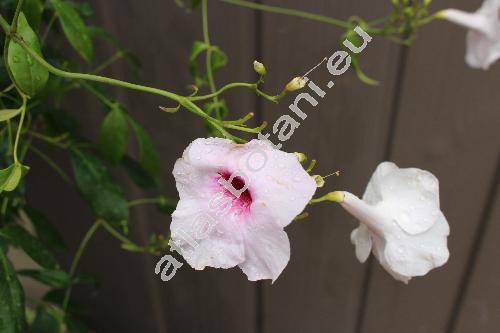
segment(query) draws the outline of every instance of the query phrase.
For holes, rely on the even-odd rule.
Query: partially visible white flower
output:
[[[341,205],[360,221],[360,226],[351,233],[351,241],[355,245],[356,255],[360,262],[364,262],[372,251],[383,267],[396,279],[407,283],[412,277],[426,275],[431,269],[441,266],[447,262],[449,255],[447,244],[447,237],[449,233],[449,226],[445,217],[440,209],[439,200],[439,187],[437,178],[429,172],[415,168],[401,169],[391,162],[383,162],[377,168],[368,184],[362,200],[348,192],[343,192],[344,196]]]
[[[172,218],[171,230],[173,246],[180,252],[191,267],[200,271],[206,267],[225,268],[239,266],[251,281],[266,279],[276,280],[288,263],[290,256],[290,248],[289,239],[283,229],[303,210],[312,197],[316,189],[316,182],[304,169],[294,154],[280,151],[267,142],[255,140],[243,145],[219,138],[196,139],[184,151],[182,158],[178,159],[173,171],[180,199]],[[224,181],[233,186],[230,190],[222,184]]]
[[[438,17],[443,18],[455,23],[463,26],[469,29],[466,40],[467,44],[466,59],[467,64],[474,68],[481,68],[485,70],[500,57],[500,0],[485,0],[480,8],[476,12],[470,13],[454,9],[448,9],[438,13]]]

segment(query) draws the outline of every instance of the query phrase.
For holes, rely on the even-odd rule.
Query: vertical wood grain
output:
[[[447,326],[467,263],[467,258],[473,245],[474,233],[479,224],[488,194],[488,188],[495,170],[499,139],[498,134],[499,123],[498,108],[500,97],[495,91],[500,83],[497,65],[487,72],[468,68],[464,62],[464,50],[465,30],[449,24],[437,22],[421,31],[418,41],[410,49],[398,120],[390,158],[403,167],[415,166],[431,171],[440,179],[441,199],[442,208],[450,223],[451,233],[449,240],[450,260],[443,268],[430,272],[426,277],[412,280],[408,286],[393,280],[377,263],[371,281],[365,316],[362,327],[364,332],[444,332]],[[466,10],[476,9],[480,4],[463,1],[443,1],[435,4],[441,9],[452,6]]]
[[[495,332],[500,326],[500,267],[496,264],[500,255],[500,247],[498,246],[500,231],[500,189],[500,153],[498,159],[496,173],[490,184],[490,190],[488,200],[483,212],[481,222],[476,232],[474,245],[467,262],[468,268],[463,277],[460,289],[448,327],[447,332],[452,333],[456,332],[461,333],[471,332],[482,333]]]
[[[284,146],[283,150],[304,152],[319,161],[316,173],[324,175],[340,170],[341,176],[327,178],[327,184],[318,194],[343,188],[361,195],[373,170],[382,159],[388,135],[400,48],[380,38],[375,37],[360,56],[363,69],[382,83],[379,87],[371,87],[361,83],[351,71],[335,79],[335,86],[329,90],[326,86],[331,77],[324,64],[308,77],[325,90],[327,94],[324,99],[317,98],[320,103],[316,108],[303,103],[303,110],[308,116]],[[333,203],[307,209],[311,215],[307,220],[295,222],[286,229],[291,241],[291,260],[279,279],[273,285],[264,281],[263,308],[264,332],[354,332],[362,294],[362,287],[365,267],[356,260],[349,238],[357,223]],[[340,37],[343,31],[337,28],[314,22],[271,14],[263,14],[262,46],[263,60],[268,68],[268,76],[265,87],[270,90],[279,91],[292,77],[304,74],[324,57],[328,57],[340,48]],[[389,5],[368,6],[362,1],[289,1],[285,4],[279,1],[264,1],[265,4],[280,5],[345,19],[356,13],[370,20],[389,12]],[[288,107],[298,93],[293,93],[277,106],[264,102],[263,118],[271,124],[265,133],[272,132],[272,123],[283,114],[290,114]],[[277,142],[277,136],[271,134],[271,140]]]

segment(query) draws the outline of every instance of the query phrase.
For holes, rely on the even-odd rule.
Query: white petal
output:
[[[259,140],[253,140],[244,146],[246,149],[239,154],[238,161],[238,170],[244,173],[251,179],[250,186],[252,197],[255,203],[259,202],[266,205],[270,212],[281,226],[285,226],[291,223],[295,217],[301,213],[312,198],[317,188],[315,181],[304,169],[294,154],[285,152],[272,148],[270,144]]]
[[[210,201],[202,199],[186,198],[180,200],[172,217],[171,230],[172,236],[172,240],[190,266],[198,270],[203,270],[205,267],[226,268],[234,267],[244,261],[245,253],[242,233],[240,225],[231,221],[227,216],[221,217],[208,207]]]
[[[475,31],[469,31],[466,40],[467,44],[466,59],[466,63],[470,66],[474,68],[480,68],[486,70],[497,60],[500,58],[500,41],[492,40],[483,34]]]
[[[439,184],[437,178],[429,172],[415,168],[400,169],[394,164],[383,163],[377,169],[367,188],[370,197],[374,197],[369,193],[377,193],[378,197],[377,203],[381,203],[377,206],[385,215],[389,215],[399,224],[402,229],[411,234],[416,234],[427,231],[432,226],[435,219],[435,215],[439,210]]]
[[[382,200],[381,187],[386,176],[388,174],[399,168],[392,162],[383,162],[378,165],[371,178],[368,184],[362,199],[369,204],[376,204]]]
[[[372,240],[368,229],[364,224],[360,224],[358,228],[354,229],[351,234],[351,241],[355,246],[355,253],[358,260],[363,264],[367,259],[372,249]]]
[[[447,247],[447,237],[449,234],[449,226],[444,216],[440,213],[439,218],[433,228],[422,234],[410,237],[403,235],[399,238],[392,238],[387,243],[384,250],[384,254],[387,264],[386,269],[390,270],[404,277],[422,276],[426,274],[432,269],[444,265],[450,256]]]
[[[245,226],[245,261],[239,265],[250,281],[255,281],[265,279],[270,279],[274,282],[278,277],[286,266],[290,258],[290,245],[288,237],[281,226],[277,224],[266,209],[266,207],[252,207],[252,214],[253,218],[250,224]]]

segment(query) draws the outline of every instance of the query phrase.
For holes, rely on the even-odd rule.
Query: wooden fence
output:
[[[311,218],[287,227],[292,249],[291,261],[276,283],[247,281],[239,269],[194,271],[185,264],[171,282],[163,283],[154,273],[155,258],[123,252],[116,241],[104,234],[97,235],[83,260],[82,270],[101,276],[101,290],[95,298],[80,290],[78,297],[92,306],[88,322],[98,332],[266,332],[334,332],[371,333],[498,332],[500,325],[500,197],[498,193],[500,132],[500,63],[488,71],[472,70],[464,64],[465,31],[455,26],[438,21],[423,29],[414,45],[409,49],[375,37],[361,56],[362,69],[381,83],[377,88],[364,85],[351,72],[340,77],[317,107],[305,111],[308,115],[284,149],[288,151],[301,151],[319,159],[318,174],[326,174],[340,169],[342,176],[329,178],[328,189],[347,189],[360,195],[376,165],[383,160],[391,160],[404,167],[414,166],[429,170],[440,179],[442,208],[451,226],[449,242],[451,257],[445,266],[405,285],[394,280],[374,260],[362,265],[356,259],[348,236],[357,223],[343,211],[331,204],[310,208]],[[340,30],[334,27],[301,19],[257,12],[232,6],[214,0],[209,3],[210,30],[212,41],[228,53],[230,62],[217,78],[217,83],[255,80],[251,63],[257,58],[265,62],[269,73],[265,84],[266,90],[277,91],[292,77],[303,73],[339,48]],[[95,23],[105,27],[143,61],[141,80],[152,85],[182,92],[191,81],[186,68],[191,42],[201,38],[200,13],[187,14],[170,0],[94,0]],[[176,196],[171,170],[175,160],[191,140],[205,135],[202,121],[188,114],[169,115],[158,111],[158,106],[168,102],[160,98],[123,90],[112,91],[152,133],[161,156],[167,195]],[[73,251],[92,221],[91,215],[80,201],[76,192],[70,192],[42,163],[29,174],[31,185],[30,201],[58,223]],[[264,0],[265,4],[280,5],[342,18],[354,15],[372,19],[388,13],[391,1],[335,0]],[[263,101],[245,90],[227,96],[230,107],[236,115],[256,111],[258,120],[272,122],[287,111],[288,99],[277,105]],[[150,207],[132,210],[134,239],[145,241],[151,231],[167,231],[170,220]],[[90,95],[75,95],[71,107],[86,125],[87,134],[95,137],[102,117],[99,106]],[[473,10],[479,7],[480,0],[435,0],[432,9],[452,7]],[[106,73],[118,78],[136,80],[126,64],[116,64]],[[325,69],[319,69],[311,75],[315,82],[325,84],[329,79]],[[127,195],[133,198],[147,195],[126,182]],[[99,54],[103,57],[112,50],[99,46]]]

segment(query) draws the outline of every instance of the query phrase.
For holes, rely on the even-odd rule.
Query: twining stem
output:
[[[33,146],[31,145],[29,149],[52,168],[55,172],[59,174],[62,179],[68,184],[72,184],[70,177],[49,157],[44,153]]]
[[[302,18],[320,22],[325,23],[346,29],[350,27],[349,23],[333,18],[325,16],[297,10],[275,6],[265,5],[243,0],[219,0],[226,3],[243,7],[255,10],[259,10],[265,12],[280,14]]]
[[[42,37],[41,38],[41,45],[45,45],[44,44],[52,27],[57,17],[57,12],[54,12],[49,21],[44,32]]]
[[[91,72],[95,74],[99,73],[118,60],[124,57],[124,52],[121,50],[119,50],[101,64],[95,68],[95,69]]]
[[[87,232],[82,240],[72,261],[70,268],[69,275],[71,279],[74,277],[78,265],[82,255],[88,244],[90,240],[101,225],[102,225],[103,221],[101,220],[96,220]],[[66,312],[70,298],[71,294],[72,287],[72,283],[70,283],[65,292],[63,301],[62,305],[62,309]]]
[[[19,0],[17,4],[12,22],[10,28],[11,33],[15,33],[17,30],[18,18],[23,4],[23,0]]]
[[[20,136],[22,131],[22,127],[24,122],[26,112],[26,108],[27,98],[24,94],[21,93],[22,99],[21,114],[19,122],[18,128],[15,139],[13,151],[14,153],[14,163],[19,163],[18,158],[18,153],[17,155]]]
[[[204,42],[208,47],[206,53],[206,70],[207,78],[211,93],[213,94],[212,98],[215,106],[215,110],[216,118],[220,120],[222,119],[222,116],[220,110],[218,95],[215,93],[217,89],[216,87],[212,69],[212,55],[213,49],[210,41],[208,25],[208,11],[207,0],[202,0],[202,21]]]
[[[188,97],[189,100],[194,101],[198,101],[213,98],[223,93],[228,90],[241,87],[242,88],[248,88],[252,90],[257,94],[270,101],[277,103],[280,95],[273,96],[269,95],[258,89],[257,83],[232,82],[224,86],[218,90],[210,94],[197,96]]]
[[[128,207],[132,207],[147,204],[156,204],[160,203],[162,199],[157,197],[158,198],[144,198],[133,200],[129,202],[128,203]]]
[[[140,246],[139,246],[124,236],[105,221],[102,221],[102,225],[106,231],[119,240],[123,243],[127,244],[132,245],[135,247],[140,248]]]

